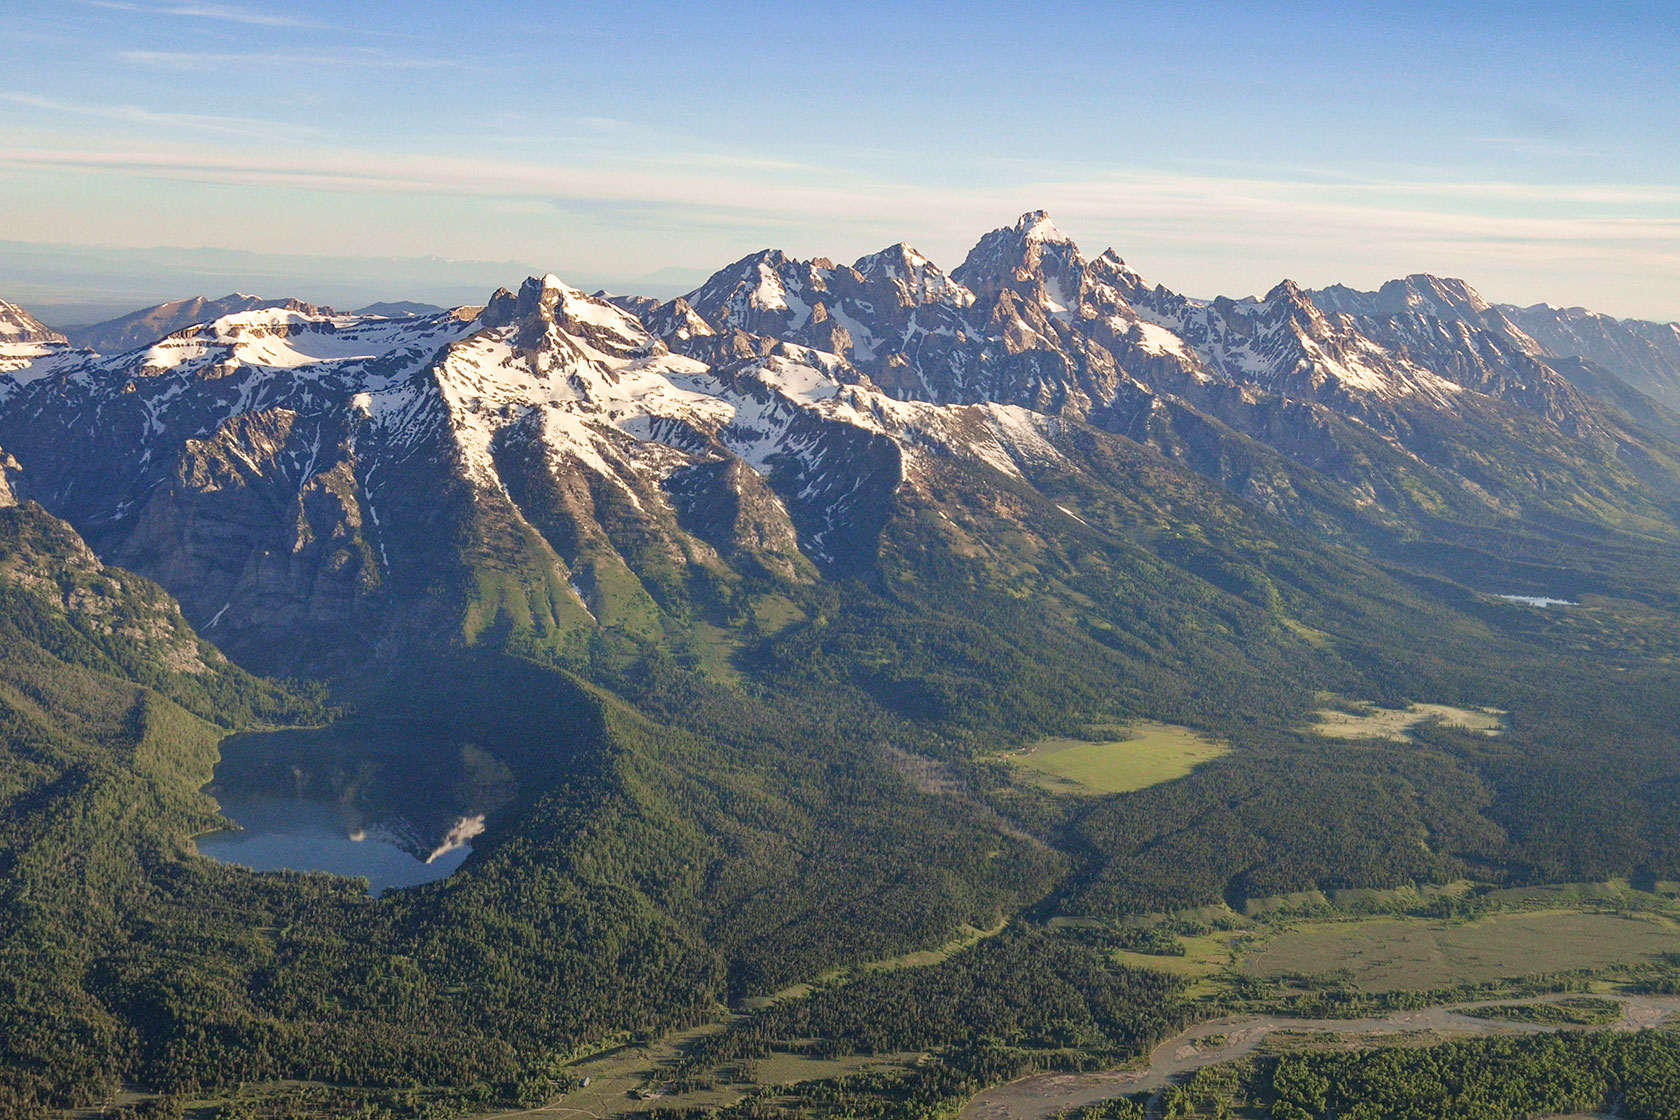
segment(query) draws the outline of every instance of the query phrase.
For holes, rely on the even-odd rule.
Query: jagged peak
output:
[[[632,352],[656,345],[653,337],[635,316],[607,300],[599,299],[567,284],[553,273],[533,277],[524,280],[517,294],[502,288],[493,295],[478,318],[485,327],[498,328],[519,323],[523,332],[544,331],[552,327],[589,340],[594,345],[615,352]]]
[[[1098,266],[1100,271],[1112,277],[1121,279],[1136,287],[1147,287],[1144,278],[1121,257],[1111,246],[1093,260],[1092,264]]]
[[[1026,212],[1016,221],[1014,230],[1029,241],[1041,241],[1057,243],[1073,244],[1073,240],[1055,225],[1047,211],[1041,209]]]
[[[1284,301],[1300,304],[1306,304],[1310,303],[1306,292],[1294,281],[1286,278],[1277,283],[1263,298],[1263,302],[1269,303],[1279,301]]]
[[[974,302],[974,294],[953,279],[929,259],[907,243],[901,241],[878,252],[859,258],[852,268],[867,281],[891,283],[902,289],[903,297],[915,305],[941,302],[965,307]]]
[[[876,252],[860,257],[852,267],[866,277],[872,278],[883,273],[890,277],[896,277],[899,270],[911,271],[929,268],[939,271],[932,261],[906,242],[901,241]]]
[[[527,278],[516,293],[504,287],[493,293],[480,316],[481,321],[488,327],[500,327],[519,320],[537,317],[552,318],[552,309],[558,297],[558,289],[550,289],[547,283],[548,276]],[[554,297],[548,296],[551,291],[556,292]]]
[[[777,248],[764,248],[748,254],[717,271],[700,287],[704,288],[719,277],[732,276],[745,273],[760,266],[768,265],[775,270],[795,261],[784,251]]]
[[[1046,263],[1056,270],[1082,271],[1086,264],[1073,241],[1056,228],[1043,210],[1025,213],[1013,226],[996,228],[982,237],[950,276],[977,294],[990,297],[997,289],[1035,277],[1043,278]]]
[[[1311,293],[1312,298],[1326,311],[1363,316],[1424,315],[1442,319],[1459,319],[1475,324],[1485,322],[1494,307],[1477,290],[1464,280],[1419,272],[1386,281],[1377,291],[1362,291],[1338,283]]]

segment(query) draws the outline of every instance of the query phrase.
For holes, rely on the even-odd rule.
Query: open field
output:
[[[1503,730],[1505,713],[1496,709],[1470,709],[1438,704],[1415,703],[1404,709],[1381,708],[1370,705],[1358,705],[1361,711],[1351,712],[1332,707],[1321,709],[1311,732],[1324,737],[1346,739],[1408,739],[1412,729],[1428,721],[1434,721],[1495,736]]]
[[[1199,936],[1179,938],[1186,950],[1183,956],[1156,955],[1124,950],[1111,950],[1110,955],[1116,963],[1170,973],[1185,978],[1189,983],[1185,994],[1191,998],[1210,996],[1218,991],[1216,978],[1231,969],[1236,959],[1238,945],[1254,935],[1239,931],[1221,931]]]
[[[1320,975],[1347,971],[1358,986],[1371,990],[1417,990],[1565,970],[1637,963],[1680,950],[1680,926],[1665,918],[1556,910],[1500,914],[1462,925],[1415,918],[1377,918],[1349,921],[1305,923],[1282,931],[1243,957],[1241,971],[1256,976]]]
[[[1128,727],[1099,728],[1117,737],[1104,742],[1051,737],[1032,744],[1007,759],[1036,783],[1053,792],[1091,794],[1130,792],[1186,775],[1197,765],[1226,753],[1229,748],[1186,727],[1143,720]]]

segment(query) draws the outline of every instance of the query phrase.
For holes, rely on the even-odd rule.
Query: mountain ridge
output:
[[[1671,417],[1583,365],[1559,374],[1511,321],[1462,282],[1417,275],[1373,293],[1312,294],[1285,280],[1262,297],[1198,301],[1149,285],[1111,249],[1089,261],[1041,210],[986,235],[950,275],[903,242],[844,266],[762,250],[728,266],[687,296],[665,301],[587,295],[550,275],[493,294],[484,306],[388,320],[289,303],[231,313],[112,357],[37,343],[0,382],[0,439],[21,464],[14,485],[65,514],[97,545],[177,589],[191,618],[252,649],[310,629],[364,629],[387,584],[417,588],[439,571],[488,596],[462,625],[470,635],[507,611],[557,642],[576,641],[594,625],[626,624],[651,637],[665,579],[699,571],[867,573],[889,496],[957,460],[1018,478],[1028,462],[1057,460],[1068,420],[1139,442],[1299,525],[1352,542],[1425,533],[1465,544],[1489,518],[1540,539],[1572,522],[1610,542],[1625,521],[1664,538],[1679,536],[1680,454]],[[422,531],[428,501],[442,502],[475,544],[445,547]],[[1553,509],[1556,529],[1521,511]]]

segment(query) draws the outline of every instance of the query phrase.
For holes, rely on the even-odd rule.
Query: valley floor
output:
[[[1589,1028],[1479,1018],[1466,1012],[1480,1008],[1515,1005],[1530,1006],[1559,1002],[1570,997],[1552,995],[1517,999],[1455,1003],[1358,1019],[1311,1019],[1275,1015],[1239,1016],[1201,1022],[1156,1047],[1145,1064],[1129,1069],[1088,1073],[1047,1073],[1030,1076],[980,1093],[961,1111],[961,1120],[1043,1120],[1058,1113],[1125,1095],[1162,1090],[1195,1070],[1240,1060],[1269,1045],[1281,1051],[1304,1045],[1417,1046],[1463,1036],[1540,1033]],[[1623,996],[1621,1016],[1607,1029],[1625,1031],[1667,1027],[1680,1022],[1680,996]]]

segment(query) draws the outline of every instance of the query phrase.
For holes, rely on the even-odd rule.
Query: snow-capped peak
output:
[[[1384,284],[1379,294],[1386,311],[1415,310],[1442,318],[1456,317],[1474,321],[1492,306],[1473,288],[1462,279],[1438,277],[1423,273],[1414,273],[1401,280],[1393,280]]]
[[[1072,244],[1072,239],[1057,228],[1047,212],[1041,209],[1025,213],[1019,218],[1014,227],[1016,231],[1029,241],[1037,241]]]
[[[526,345],[535,345],[540,334],[558,331],[601,352],[627,357],[648,353],[661,347],[636,317],[607,300],[597,298],[569,285],[552,274],[526,279],[517,295],[501,288],[491,299],[479,317],[484,327],[499,328],[516,322],[522,324],[521,341]]]
[[[882,276],[893,279],[900,279],[930,266],[931,261],[906,242],[901,241],[877,252],[860,258],[852,266],[867,279]]]
[[[903,294],[903,301],[912,306],[934,303],[947,303],[960,308],[974,303],[974,294],[953,280],[929,259],[904,241],[873,254],[861,258],[852,266],[867,281],[879,282],[884,281],[897,287]]]

